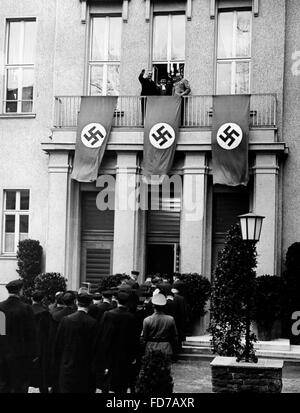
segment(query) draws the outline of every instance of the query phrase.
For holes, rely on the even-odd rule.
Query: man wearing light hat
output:
[[[152,302],[154,309],[154,313],[150,316],[145,318],[143,324],[142,341],[145,345],[145,353],[146,355],[153,351],[157,350],[162,352],[170,358],[176,355],[178,345],[178,341],[176,325],[173,317],[165,314],[164,312],[166,304],[166,298],[162,293],[158,293],[152,296]]]
[[[27,393],[28,391],[30,377],[33,361],[36,356],[36,335],[34,315],[31,306],[21,301],[23,283],[21,279],[9,282],[6,286],[9,296],[6,300],[0,303],[0,312],[4,313],[6,322],[6,335],[0,337],[1,341],[0,348],[0,393]]]

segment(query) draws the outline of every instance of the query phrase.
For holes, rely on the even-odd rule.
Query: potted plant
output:
[[[199,324],[199,319],[205,315],[206,311],[206,304],[210,296],[211,288],[210,280],[206,277],[197,273],[186,273],[178,276],[178,277],[182,283],[180,288],[180,292],[186,301],[188,318],[187,335],[192,334],[196,324]]]
[[[173,380],[171,374],[171,364],[169,358],[165,354],[160,351],[153,351],[146,355],[142,359],[142,363],[139,375],[137,380],[136,387],[136,393],[159,395],[165,395],[172,394],[174,385]]]
[[[212,385],[213,392],[224,393],[250,392],[255,393],[280,393],[282,389],[282,376],[283,360],[258,359],[255,354],[254,347],[255,335],[250,332],[250,321],[254,318],[255,300],[255,285],[256,249],[254,239],[243,240],[238,226],[233,226],[228,233],[225,246],[220,255],[215,274],[215,280],[213,285],[211,302],[212,314],[210,329],[212,336],[212,342],[213,352],[219,354],[211,363]],[[254,214],[246,214],[247,218],[252,218]],[[245,345],[242,341],[245,332]]]
[[[221,356],[238,357],[243,353],[244,347],[242,343],[242,339],[246,328],[246,305],[248,303],[252,313],[253,303],[253,288],[255,280],[256,254],[256,249],[253,243],[243,242],[241,235],[239,226],[235,225],[227,232],[225,247],[220,253],[216,269],[211,298],[211,319],[209,331],[212,335],[212,346],[213,352]],[[254,346],[255,336],[251,335],[250,345],[252,353],[254,354]],[[251,302],[247,303],[248,292],[251,292]]]
[[[26,239],[19,242],[18,246],[17,255],[17,263],[18,267],[17,271],[20,276],[23,280],[24,285],[23,294],[25,298],[30,300],[32,292],[34,285],[34,281],[37,275],[41,273],[42,269],[42,261],[43,249],[38,240]]]
[[[59,273],[50,272],[52,273],[43,273],[39,275],[35,278],[34,286],[36,290],[44,291],[45,296],[45,304],[53,303],[55,299],[55,294],[60,291],[66,291],[66,279]]]
[[[260,340],[267,341],[280,337],[281,333],[281,319],[283,311],[283,297],[285,296],[284,289],[284,283],[281,277],[266,275],[264,275],[256,278],[255,283],[254,319],[256,323],[258,339]]]

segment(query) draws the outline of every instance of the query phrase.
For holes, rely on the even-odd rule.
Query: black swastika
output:
[[[83,135],[86,140],[90,142],[93,138],[93,140],[91,143],[93,146],[100,140],[104,138],[104,135],[94,126],[88,130],[88,132]]]
[[[167,140],[166,136],[171,139],[172,139],[172,136],[166,128],[162,125],[156,132],[156,134],[152,133],[152,136],[158,143],[159,141],[159,145],[162,146],[167,142],[168,142],[168,138]]]
[[[235,136],[235,137],[239,137],[240,134],[235,129],[231,129],[231,128],[230,124],[223,132],[224,134],[220,134],[219,137],[221,139],[230,147],[235,141],[234,134]],[[225,136],[223,135],[225,134]],[[229,143],[228,141],[229,139]]]

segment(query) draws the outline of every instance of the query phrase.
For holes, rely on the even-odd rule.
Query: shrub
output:
[[[34,285],[35,289],[38,290],[42,291],[45,293],[45,297],[48,302],[54,302],[55,298],[55,294],[60,291],[66,291],[66,280],[60,273],[56,273],[52,272],[50,273],[43,273],[37,276],[35,280]]]
[[[173,393],[173,380],[171,374],[171,364],[169,358],[165,354],[160,351],[153,351],[148,354],[142,358],[142,363],[140,372],[137,381],[136,388],[136,392],[146,394],[160,395],[164,395]]]
[[[188,313],[191,320],[195,320],[202,316],[206,313],[205,306],[209,298],[211,290],[211,286],[209,280],[205,276],[195,273],[180,274],[179,278],[183,283],[180,289],[180,291],[186,300]]]
[[[283,279],[285,283],[286,289],[286,305],[289,311],[294,311],[299,306],[300,298],[300,242],[294,242],[288,249],[286,256],[286,260],[285,265],[286,265],[286,269],[283,274]]]
[[[211,304],[211,319],[209,330],[212,335],[212,342],[213,352],[223,356],[228,356],[239,357],[243,351],[242,338],[245,331],[246,324],[247,304],[248,302],[248,310],[253,309],[253,294],[255,279],[255,273],[253,269],[256,265],[256,251],[255,244],[250,242],[244,242],[241,237],[239,225],[235,225],[228,231],[225,246],[220,254],[215,272],[215,279],[212,287]],[[252,333],[250,337],[251,341],[250,352],[254,355],[253,344],[255,337]],[[249,316],[253,316],[253,312]]]
[[[285,300],[284,304],[283,325],[283,331],[284,337],[289,337],[290,339],[294,339],[294,337],[291,333],[290,325],[291,323],[291,316],[294,311],[299,311],[300,295],[300,242],[294,242],[287,250],[285,263],[286,269],[283,273],[283,278],[285,286]],[[298,344],[298,342],[294,342],[294,344]]]
[[[124,277],[124,274],[114,274],[116,275],[112,275],[101,278],[98,288],[99,291],[108,290],[115,287],[119,286],[121,283],[122,277]]]
[[[42,259],[43,249],[39,241],[35,240],[27,239],[19,242],[18,246],[17,255],[17,263],[18,267],[17,271],[20,276],[23,280],[24,284],[24,296],[27,298],[31,297],[35,279],[37,275],[41,273]]]
[[[284,283],[281,277],[266,275],[262,275],[264,276],[257,277],[255,281],[255,288],[254,311],[254,320],[260,323],[263,327],[267,329],[271,327],[274,321],[281,318],[283,310],[283,297],[285,296],[284,289]]]

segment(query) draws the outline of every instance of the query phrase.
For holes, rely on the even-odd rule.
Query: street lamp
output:
[[[262,225],[262,222],[265,217],[260,215],[257,215],[252,212],[243,215],[239,215],[238,217],[240,221],[241,232],[242,234],[242,239],[246,241],[253,241],[258,242],[260,237]]]
[[[258,242],[260,237],[263,219],[266,217],[252,213],[254,212],[249,212],[249,213],[238,216],[240,223],[241,233],[243,241],[251,242],[255,244]],[[257,357],[251,353],[250,340],[250,329],[251,325],[250,308],[250,292],[248,287],[247,289],[246,315],[246,327],[245,344],[245,348],[243,353],[241,357],[237,361],[253,362],[257,362]]]

